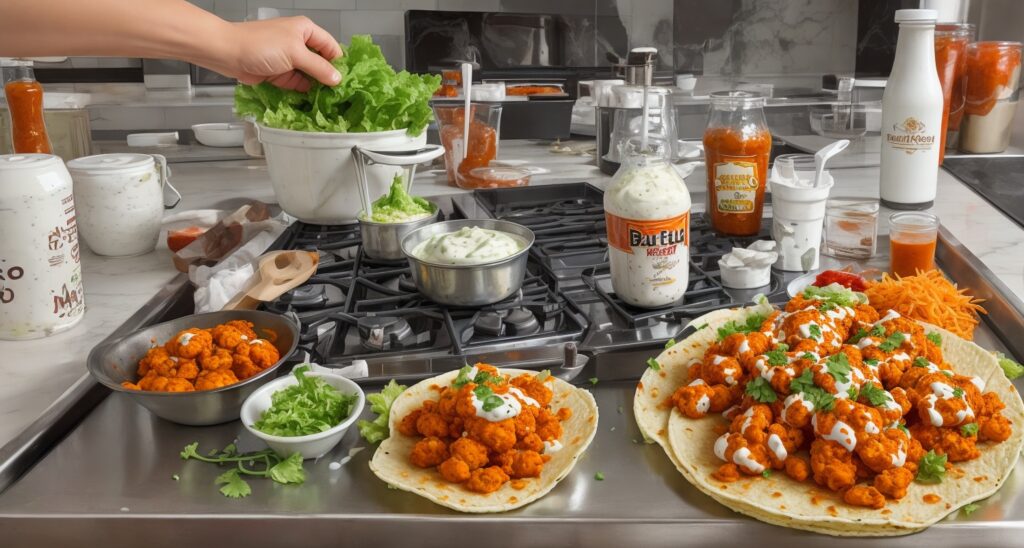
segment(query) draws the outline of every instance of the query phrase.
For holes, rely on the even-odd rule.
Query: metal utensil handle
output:
[[[182,199],[180,192],[170,183],[171,171],[169,167],[165,156],[158,154],[151,154],[158,167],[162,191],[170,190],[174,196],[174,200],[170,205],[164,204],[164,209],[172,209],[178,205]]]
[[[371,159],[365,150],[357,145],[352,147],[352,154],[356,160],[355,164],[357,175],[357,179],[359,180],[358,187],[363,208],[363,214],[367,219],[371,219],[373,214],[372,207],[372,200],[369,195],[368,180],[367,182],[366,171],[367,160]]]
[[[360,148],[357,145],[353,150],[358,148],[360,153],[363,157],[372,161],[372,164],[377,164],[397,166],[402,166],[415,165],[431,161],[443,155],[445,150],[443,146],[439,145],[428,145],[422,148],[400,151],[377,151]]]

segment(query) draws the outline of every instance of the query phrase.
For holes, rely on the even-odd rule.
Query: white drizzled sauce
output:
[[[187,346],[192,339],[196,334],[191,332],[186,332],[179,337],[177,342],[181,346]]]
[[[858,341],[856,345],[859,349],[863,349],[870,346],[877,344],[876,340],[869,337],[864,337]]]
[[[781,439],[778,435],[773,433],[769,437],[767,443],[768,447],[779,461],[784,461],[788,457],[788,453]]]
[[[788,410],[792,405],[797,404],[801,405],[809,412],[814,412],[814,403],[804,399],[800,393],[794,393],[788,396],[784,402],[783,417],[783,421],[792,426],[796,426],[788,421]]]
[[[978,388],[979,392],[984,392],[985,386],[986,386],[985,381],[978,376],[972,376],[970,380],[971,383]]]
[[[710,407],[710,398],[705,394],[696,402],[696,410],[702,414],[706,414]]]
[[[742,343],[740,344],[738,348],[738,352],[741,354],[745,353],[750,352],[750,348],[749,341],[745,339],[744,339]]]
[[[716,366],[719,365],[728,359],[727,357],[719,355],[714,355],[712,359],[712,364]]]
[[[737,382],[734,376],[738,371],[735,367],[724,368],[723,373],[725,373],[725,379],[726,383],[730,386],[736,385]]]
[[[906,452],[903,445],[903,441],[899,441],[897,452],[891,456],[891,463],[893,467],[904,467],[906,460]]]
[[[753,473],[761,473],[765,467],[755,460],[751,458],[751,453],[749,449],[744,446],[733,453],[733,462],[738,465]]]
[[[729,434],[725,433],[717,438],[714,444],[714,453],[716,457],[723,461],[727,461],[725,453],[728,445],[728,438]]]
[[[867,434],[879,434],[881,429],[871,421],[867,421],[865,425],[864,429]]]
[[[544,448],[544,453],[547,454],[555,453],[559,451],[563,448],[563,444],[558,440],[552,440],[543,442]]]
[[[706,384],[704,380],[698,378],[689,383],[688,386],[693,386],[704,385]]]
[[[943,426],[943,416],[933,408],[937,400],[937,396],[935,394],[931,394],[922,399],[925,403],[924,407],[927,411],[931,424],[936,427],[940,427]]]
[[[476,416],[492,422],[497,422],[518,416],[522,410],[522,404],[514,397],[508,394],[494,394],[504,402],[502,404],[488,411],[484,410],[484,401],[477,398],[476,394],[471,392],[472,403],[475,409]]]
[[[513,387],[508,387],[508,393],[512,394],[519,398],[525,405],[540,407],[539,402],[523,393],[519,388]]]
[[[856,437],[854,431],[849,425],[842,421],[837,420],[828,434],[822,436],[823,439],[830,440],[840,444],[848,451],[853,451],[857,443]]]
[[[890,320],[896,319],[902,317],[899,313],[894,310],[890,309],[885,315],[872,325],[878,325]]]

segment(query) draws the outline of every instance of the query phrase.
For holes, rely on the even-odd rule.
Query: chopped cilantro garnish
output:
[[[790,388],[791,392],[803,392],[815,386],[813,380],[813,372],[809,369],[804,369],[800,376],[793,379],[790,384]]]
[[[942,371],[940,372],[949,377],[951,377],[954,375],[952,371],[948,370],[940,370]]]
[[[953,390],[953,396],[956,398],[962,398],[964,394],[964,392],[962,388],[958,387]]]
[[[759,376],[746,384],[745,392],[755,400],[762,403],[773,403],[779,398],[768,381]]]
[[[496,395],[492,394],[483,398],[482,409],[486,412],[488,412],[498,408],[505,404],[505,401],[500,397]]]
[[[466,365],[460,369],[458,375],[452,385],[456,388],[460,388],[472,380],[469,375],[470,375],[473,366]]]
[[[879,345],[879,349],[885,352],[890,352],[899,347],[904,342],[905,338],[904,334],[900,332],[894,332],[886,338],[886,340]]]
[[[827,312],[833,310],[837,308],[836,304],[832,302],[827,301],[818,306],[819,311],[823,312]]]
[[[870,335],[874,337],[881,337],[885,336],[885,327],[879,324],[874,326],[870,332]]]
[[[239,498],[247,496],[251,494],[251,486],[244,480],[240,477],[238,468],[234,468],[223,473],[216,478],[214,483],[217,485],[224,484],[219,490],[225,496],[231,498]]]
[[[825,363],[828,373],[838,382],[845,383],[849,382],[850,378],[851,366],[845,353],[839,353],[827,358]]]
[[[788,358],[785,352],[788,350],[788,345],[784,344],[778,344],[772,351],[764,353],[770,366],[780,366],[788,364]]]
[[[961,433],[965,437],[969,437],[977,435],[979,427],[976,422],[973,422],[962,425],[960,429]]]
[[[593,378],[589,378],[588,381],[591,385],[597,385],[599,381],[600,380],[596,377],[591,377]]]
[[[809,352],[806,352],[801,355],[801,359],[812,361],[817,361],[817,356],[813,353]]]
[[[489,386],[483,385],[478,385],[473,389],[473,393],[477,399],[482,400],[486,399],[489,396],[493,395],[493,390]]]
[[[832,410],[835,404],[835,400],[834,396],[823,389],[815,385],[813,381],[813,372],[809,369],[805,369],[801,375],[791,381],[790,386],[791,392],[797,392],[801,393],[806,401],[810,401],[817,409],[828,411]]]
[[[307,375],[309,368],[308,364],[294,368],[293,373],[296,383],[276,391],[272,394],[270,407],[263,411],[252,427],[259,431],[270,435],[291,437],[315,434],[329,430],[340,423],[349,416],[358,399],[356,395],[342,392],[319,377]]]
[[[606,478],[605,477],[603,473],[599,471],[595,473],[594,478],[594,479],[598,481],[602,481]]]
[[[930,363],[924,356],[919,356],[914,359],[913,363],[913,367],[928,368]]]
[[[820,339],[823,337],[821,329],[817,324],[811,323],[808,328],[808,331],[811,337],[815,339]]]
[[[902,423],[897,423],[896,427],[909,437],[910,433],[908,428]]]
[[[499,384],[503,381],[502,377],[494,375],[486,371],[480,371],[473,379],[474,384],[478,384],[478,385],[486,383]]]
[[[647,366],[651,369],[658,371],[662,368],[661,367],[659,363],[655,358],[652,357],[647,359]]]
[[[941,346],[942,342],[942,336],[937,332],[931,332],[926,335],[926,339],[930,341],[937,346]]]
[[[754,313],[750,315],[741,323],[734,320],[728,322],[717,330],[718,340],[722,340],[731,335],[737,333],[749,333],[759,331],[767,316],[763,314]]]
[[[884,389],[872,383],[867,383],[861,387],[860,394],[866,398],[870,402],[872,406],[880,406],[885,404],[889,399],[889,397]]]
[[[867,359],[863,362],[867,365],[873,367],[877,367],[879,363],[879,359]]]
[[[968,516],[980,508],[980,505],[976,503],[969,503],[960,508],[965,516]]]
[[[859,396],[859,392],[857,388],[856,387],[852,387],[848,390],[847,394],[849,399],[853,401],[857,400]]]
[[[676,344],[675,338],[671,338],[665,343],[664,347],[665,349],[669,349],[670,348]]]
[[[948,458],[945,454],[939,455],[934,452],[934,450],[931,450],[921,458],[918,465],[918,471],[915,480],[921,483],[940,483],[943,479],[946,472],[945,466]]]
[[[768,478],[771,476],[772,472],[770,469],[765,469],[761,474],[763,478]]]
[[[856,344],[861,340],[869,334],[865,329],[859,328],[855,334],[849,339],[848,344]]]

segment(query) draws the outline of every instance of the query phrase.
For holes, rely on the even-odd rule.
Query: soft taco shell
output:
[[[942,483],[933,485],[913,483],[903,499],[888,502],[885,509],[876,510],[854,507],[844,503],[833,493],[810,482],[795,482],[778,470],[769,478],[744,478],[728,484],[714,480],[711,475],[721,464],[711,449],[718,434],[715,427],[726,423],[718,414],[695,421],[666,406],[665,401],[686,378],[687,365],[700,357],[715,338],[715,331],[697,334],[663,353],[658,359],[665,375],[650,370],[643,377],[643,390],[638,389],[635,407],[638,423],[646,435],[662,445],[683,476],[699,489],[733,510],[772,524],[840,536],[881,536],[909,534],[923,529],[964,505],[987,497],[996,492],[1013,469],[1024,441],[1024,404],[1016,390],[1003,373],[992,353],[943,329],[924,324],[927,332],[936,331],[941,334],[944,358],[959,374],[977,375],[986,382],[986,391],[995,391],[1006,405],[1002,413],[1014,424],[1012,436],[1001,444],[981,444],[982,456],[972,461],[957,463]],[[709,328],[744,316],[747,312],[734,310],[726,317],[710,318]],[[930,505],[922,500],[926,494],[938,495],[942,500]]]
[[[554,411],[565,406],[572,411],[572,416],[562,423],[562,449],[552,454],[552,459],[545,464],[540,477],[527,479],[525,488],[515,489],[510,481],[493,493],[483,494],[472,492],[460,485],[444,480],[436,469],[422,469],[411,464],[409,457],[413,447],[420,437],[405,436],[397,432],[397,423],[428,400],[438,401],[440,393],[437,387],[449,386],[459,374],[457,370],[421,382],[405,390],[392,405],[389,421],[391,436],[381,443],[370,462],[370,468],[380,479],[393,487],[420,495],[440,505],[463,512],[474,513],[504,512],[524,506],[542,497],[554,488],[572,469],[579,457],[589,445],[597,431],[598,411],[595,400],[589,392],[555,377],[550,384],[553,396],[550,406]],[[499,371],[515,377],[522,373],[535,374],[537,372],[500,367]]]

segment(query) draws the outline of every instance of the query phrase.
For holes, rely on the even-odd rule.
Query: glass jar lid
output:
[[[761,94],[747,91],[733,90],[728,91],[723,91],[711,92],[710,97],[712,106],[716,108],[739,109],[762,108],[765,103],[765,96]]]
[[[91,172],[107,172],[134,170],[140,168],[152,168],[155,163],[153,157],[147,154],[131,153],[112,153],[83,157],[72,160],[67,163],[67,167],[72,170]]]

